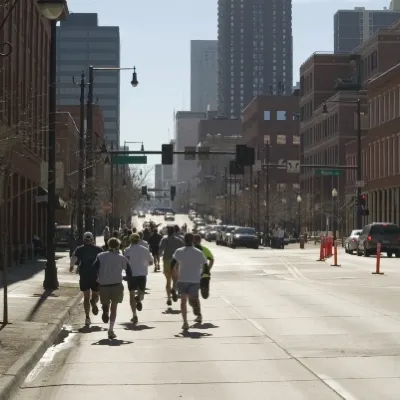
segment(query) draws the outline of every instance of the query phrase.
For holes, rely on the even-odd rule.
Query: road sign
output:
[[[131,156],[120,155],[116,156],[112,156],[112,164],[118,165],[135,164],[147,164],[147,156]]]
[[[286,168],[287,166],[287,172],[290,173],[300,173],[300,160],[288,160],[287,163]]]
[[[341,176],[342,172],[340,169],[316,169],[315,171],[315,175],[318,176],[325,176],[336,177]]]

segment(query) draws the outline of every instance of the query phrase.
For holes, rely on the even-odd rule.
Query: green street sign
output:
[[[136,164],[147,164],[147,156],[131,156],[120,155],[116,156],[112,156],[112,164],[117,165]]]
[[[336,177],[341,176],[342,172],[340,169],[316,169],[315,171],[315,175],[318,176],[323,176]]]

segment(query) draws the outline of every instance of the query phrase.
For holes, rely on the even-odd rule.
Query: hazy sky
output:
[[[217,39],[217,0],[92,0],[68,0],[70,12],[98,12],[100,25],[120,26],[121,40],[121,68],[136,65],[140,84],[135,90],[130,85],[131,73],[121,71],[121,141],[144,141],[145,147],[150,150],[162,149],[160,145],[173,137],[173,110],[190,110],[190,39]],[[351,9],[357,6],[364,6],[368,9],[381,9],[389,4],[390,0],[359,1],[329,0],[293,0],[294,72],[294,82],[298,81],[299,67],[314,51],[333,51],[333,16],[337,9]],[[161,162],[159,155],[149,158],[149,165]]]

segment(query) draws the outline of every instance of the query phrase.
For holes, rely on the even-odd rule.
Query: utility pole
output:
[[[224,197],[224,211],[223,216],[224,214],[224,221],[223,219],[224,224],[227,224],[228,216],[228,169],[229,168],[225,167],[224,174]]]
[[[256,222],[257,227],[257,231],[260,232],[260,188],[261,175],[261,171],[257,171],[257,206],[256,204],[257,212],[257,224]],[[257,150],[257,159],[260,160],[260,148],[258,145]]]
[[[362,156],[361,150],[362,152],[361,145],[361,103],[359,98],[357,101],[357,182],[362,180]],[[362,216],[358,205],[356,211],[357,212],[356,223],[356,229],[362,229]],[[357,187],[357,197],[359,202],[361,198],[361,187]]]
[[[269,179],[269,175],[270,165],[269,167],[270,159],[270,144],[269,139],[268,139],[265,145],[265,153],[266,175],[265,186],[266,204],[265,225],[265,230],[264,228],[265,233],[269,231],[270,226],[270,194]]]
[[[253,227],[254,223],[254,217],[253,210],[254,206],[253,202],[254,196],[253,197],[254,191],[253,172],[253,166],[250,166],[250,175],[249,179],[250,179],[249,188],[250,200],[251,200],[249,203],[249,226],[252,227]]]
[[[232,223],[232,189],[231,178],[232,176],[229,170],[228,182],[229,198],[229,220],[228,224],[231,225]]]

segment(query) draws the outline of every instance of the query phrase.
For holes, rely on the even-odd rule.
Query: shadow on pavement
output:
[[[42,305],[48,297],[57,297],[54,293],[53,295],[53,290],[46,290],[41,294],[34,294],[34,297],[39,297],[35,305],[29,314],[26,319],[26,321],[31,321]]]
[[[181,310],[177,310],[170,308],[169,308],[162,312],[162,314],[168,315],[166,314],[173,315],[181,314]]]
[[[127,330],[140,331],[153,329],[156,327],[146,325],[144,324],[139,324],[139,325],[132,323],[122,323],[121,325],[126,327],[123,329]]]
[[[213,336],[212,334],[203,332],[202,332],[183,331],[180,334],[174,335],[175,337],[179,338],[183,338],[200,339],[205,337],[209,337]]]
[[[79,333],[83,333],[84,334],[96,332],[105,331],[108,329],[104,328],[103,328],[99,326],[85,326],[77,330]]]
[[[43,270],[46,264],[46,260],[38,260],[37,262],[31,263],[22,264],[8,268],[8,285],[12,284],[29,279]],[[2,281],[0,284],[0,288],[4,288],[4,284]]]
[[[197,329],[208,329],[219,328],[219,326],[217,326],[211,323],[197,323],[193,325],[190,327]]]
[[[127,341],[115,339],[112,340],[108,339],[102,339],[97,342],[91,344],[95,346],[97,345],[112,346],[110,347],[116,346],[118,346],[132,344],[134,343],[131,341]]]

